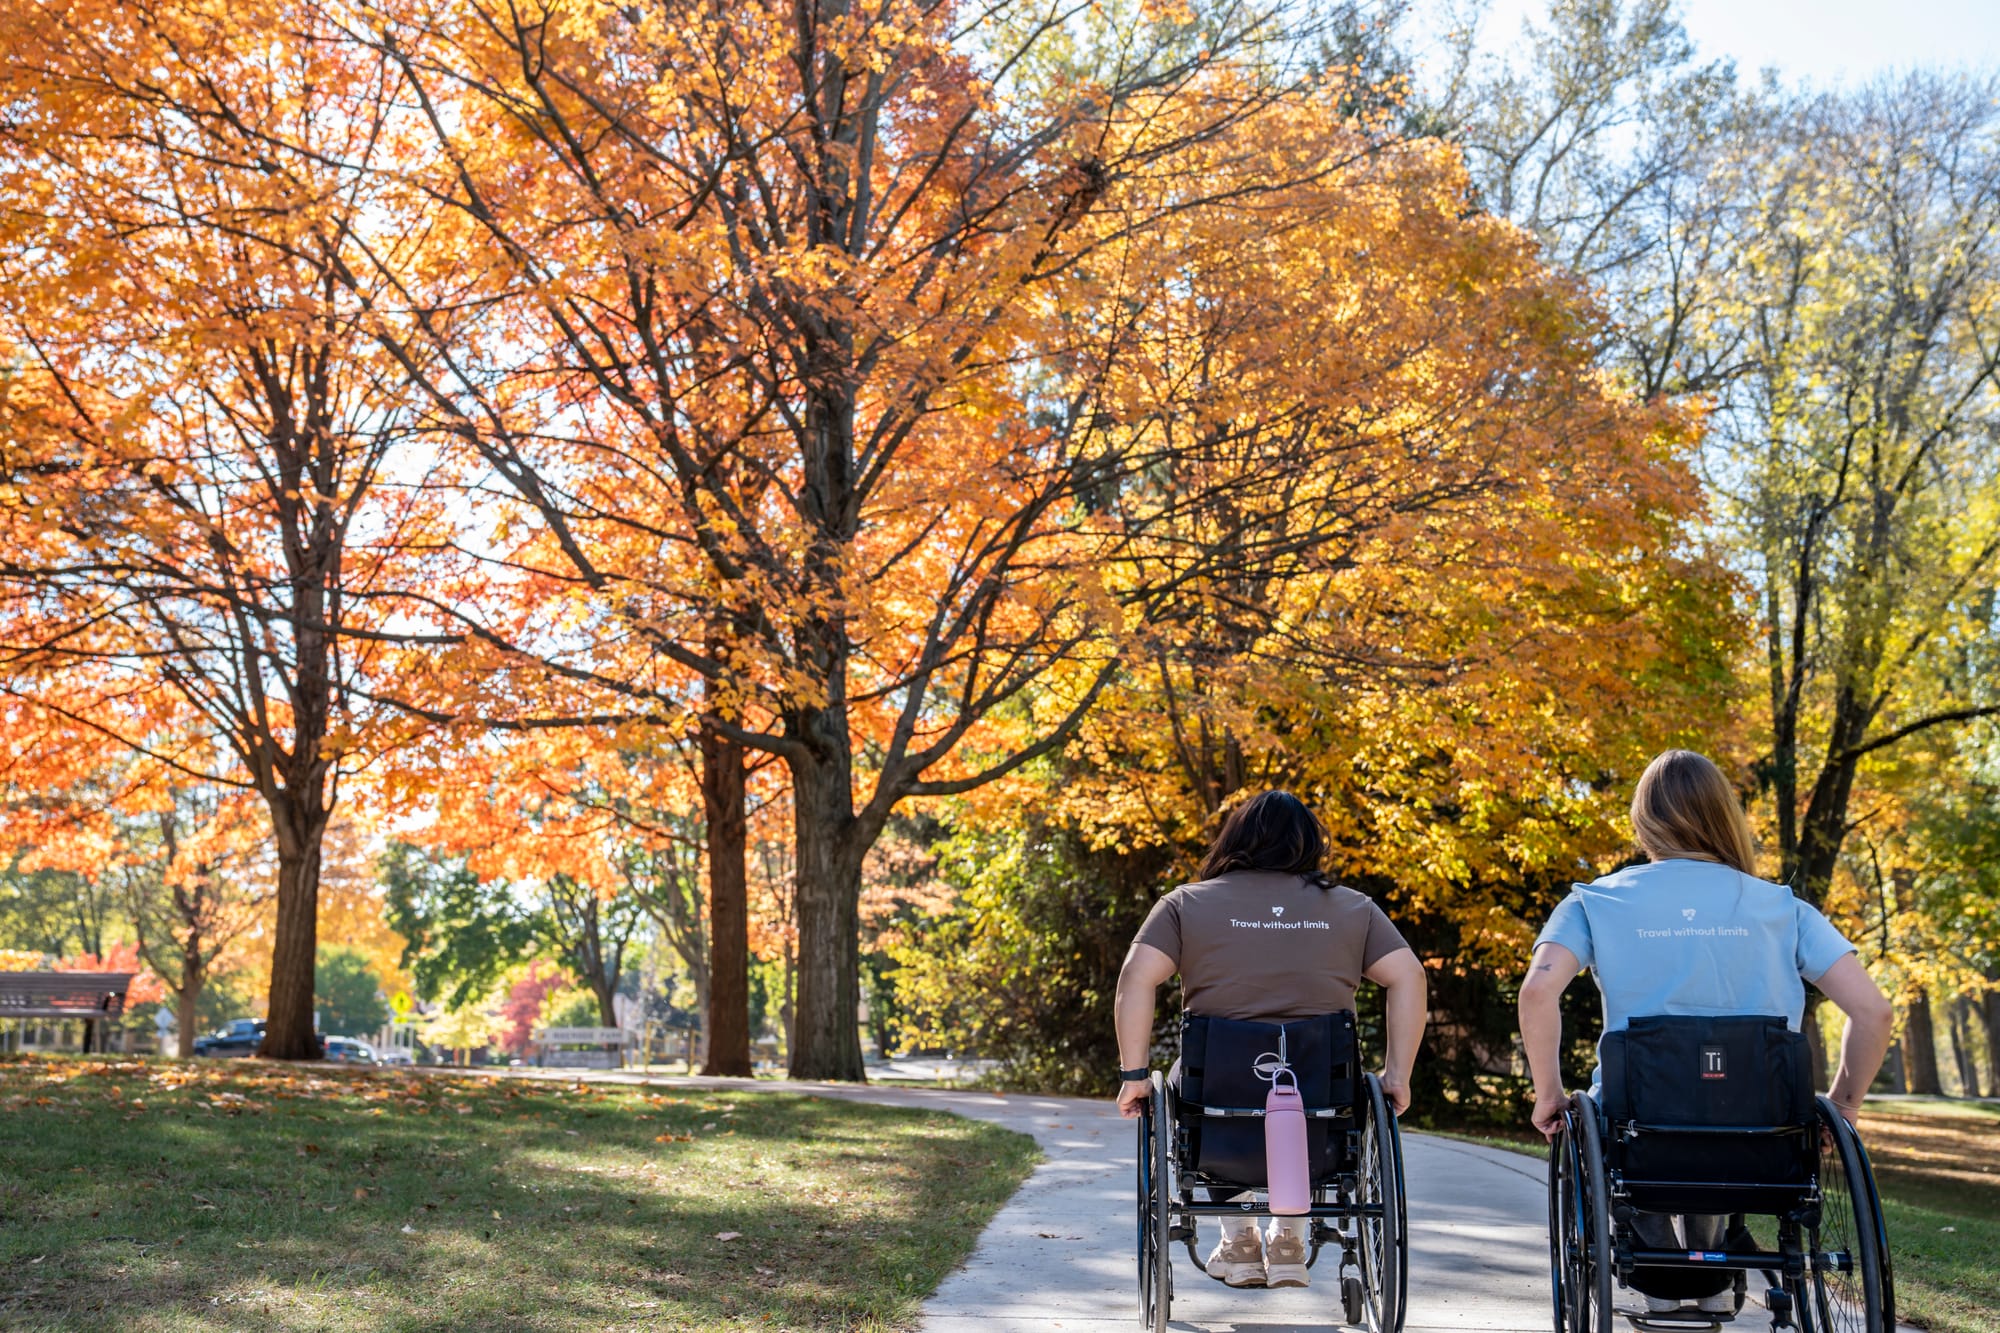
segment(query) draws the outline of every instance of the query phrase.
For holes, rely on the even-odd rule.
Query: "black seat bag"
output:
[[[1633,1018],[1626,1029],[1606,1034],[1600,1044],[1603,1110],[1612,1130],[1607,1145],[1611,1166],[1622,1174],[1636,1206],[1651,1211],[1736,1211],[1752,1200],[1722,1201],[1707,1186],[1759,1187],[1777,1197],[1808,1184],[1816,1164],[1814,1129],[1817,1122],[1806,1039],[1778,1016],[1653,1016]],[[1788,1126],[1788,1133],[1675,1133],[1675,1128],[1764,1130]]]
[[[1262,1118],[1220,1118],[1204,1115],[1204,1108],[1262,1109],[1271,1085],[1253,1069],[1258,1057],[1279,1052],[1279,1031],[1284,1031],[1284,1055],[1294,1074],[1307,1114],[1307,1140],[1314,1184],[1323,1183],[1347,1168],[1346,1146],[1357,1089],[1355,1018],[1351,1011],[1339,1011],[1281,1024],[1228,1019],[1191,1013],[1183,1015],[1178,1107],[1188,1150],[1186,1165],[1205,1176],[1250,1189],[1268,1186]],[[1321,1110],[1338,1110],[1338,1117],[1315,1116]]]

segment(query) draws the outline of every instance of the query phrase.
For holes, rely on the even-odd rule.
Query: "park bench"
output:
[[[122,1015],[127,991],[134,974],[127,972],[0,972],[0,1019],[34,1019],[81,1020],[84,1024],[84,1053],[92,1052],[94,1034],[98,1049],[103,1049],[103,1024]]]

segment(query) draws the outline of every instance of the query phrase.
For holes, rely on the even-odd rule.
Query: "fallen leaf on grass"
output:
[[[720,1233],[716,1233],[714,1239],[721,1241],[731,1241],[740,1238],[742,1233],[734,1231],[728,1231]]]
[[[407,1223],[401,1226],[400,1231],[403,1234],[416,1234],[416,1229]]]

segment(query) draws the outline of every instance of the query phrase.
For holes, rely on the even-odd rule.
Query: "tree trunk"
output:
[[[693,1043],[694,1053],[689,1062],[691,1072],[698,1061],[705,1066],[711,1049],[711,1036],[704,1016],[703,1026],[695,1035]],[[707,977],[705,973],[695,975],[691,979],[695,992],[696,1012],[705,1016],[711,1012]]]
[[[747,822],[743,749],[708,727],[701,735],[702,781],[709,883],[709,952],[704,1014],[706,1057],[702,1072],[711,1076],[750,1076],[752,1070],[750,1049],[747,924]]]
[[[1824,1031],[1818,1010],[1819,1002],[1823,998],[1815,992],[1809,992],[1801,1028],[1808,1042],[1809,1072],[1813,1087],[1821,1092],[1830,1089],[1829,1061]]]
[[[1960,1095],[1969,1098],[1981,1097],[1980,1082],[1973,1042],[1971,1004],[1965,996],[1959,995],[1953,998],[1949,1007],[1952,1047],[1960,1085]]]
[[[273,810],[279,845],[278,892],[267,1028],[258,1053],[268,1058],[287,1060],[317,1059],[321,1053],[314,1022],[317,903],[324,816],[288,821],[283,812]]]
[[[1859,762],[1850,749],[1861,742],[1869,724],[1862,705],[1845,687],[1836,697],[1833,726],[1825,760],[1814,785],[1800,826],[1794,864],[1785,867],[1795,893],[1817,909],[1822,906],[1835,872],[1848,827],[1847,814]]]
[[[177,1020],[176,1053],[178,1058],[187,1059],[192,1057],[198,1019],[198,1004],[203,984],[203,970],[200,964],[198,948],[192,946],[183,954],[182,972],[176,1003]]]
[[[2000,1095],[2000,987],[1989,987],[1984,994],[1982,1000],[1988,1075],[1996,1095]],[[1987,980],[1992,981],[1996,979],[1989,973]]]
[[[831,1081],[861,1081],[865,1078],[858,1022],[860,861],[850,853],[850,835],[854,822],[845,753],[825,762],[793,765],[795,841],[795,898],[798,928],[797,988],[789,1066],[792,1078]]]
[[[615,1028],[619,1026],[615,1008],[616,980],[606,980],[603,974],[603,968],[596,969],[590,979],[591,988],[599,1006],[600,1025],[606,1028]]]
[[[1931,1006],[1928,992],[1920,989],[1908,1007],[1902,1041],[1907,1079],[1907,1092],[1917,1095],[1938,1095],[1941,1091],[1937,1065]]]

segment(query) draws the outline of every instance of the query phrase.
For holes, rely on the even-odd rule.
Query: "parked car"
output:
[[[228,1026],[215,1032],[196,1038],[193,1044],[193,1053],[198,1056],[223,1057],[247,1057],[255,1054],[265,1032],[266,1022],[261,1019],[239,1018],[231,1021]],[[324,1058],[324,1037],[322,1047],[319,1058]]]
[[[413,1066],[415,1061],[412,1051],[407,1047],[393,1045],[375,1049],[375,1056],[377,1063],[386,1066]]]
[[[367,1043],[357,1038],[338,1036],[325,1037],[325,1059],[329,1062],[372,1065],[379,1062],[376,1051]]]
[[[193,1053],[198,1056],[227,1057],[240,1057],[252,1055],[261,1041],[266,1025],[264,1020],[240,1018],[231,1021],[228,1026],[215,1032],[196,1038],[193,1044]]]

